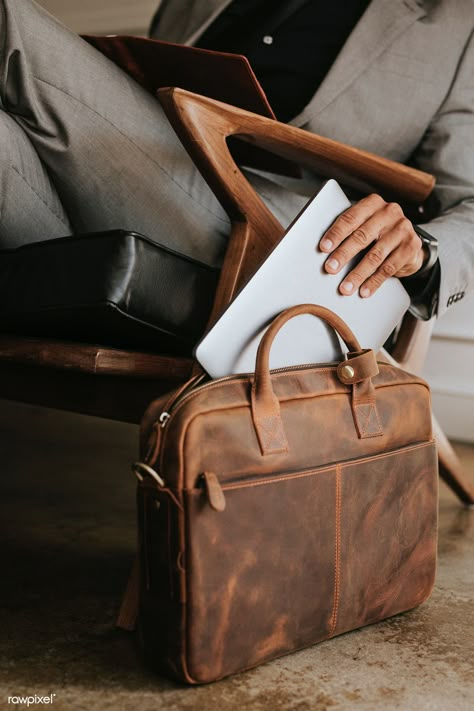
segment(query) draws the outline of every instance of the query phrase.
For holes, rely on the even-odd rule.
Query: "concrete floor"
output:
[[[415,611],[338,638],[213,685],[199,688],[182,687],[152,675],[140,665],[129,636],[114,629],[114,618],[134,550],[134,481],[128,466],[135,454],[137,433],[135,427],[8,403],[0,403],[0,426],[2,450],[2,491],[0,503],[2,576],[0,590],[0,708],[11,708],[7,696],[55,693],[53,709],[88,709],[192,711],[227,711],[245,709],[256,711],[313,711],[353,709],[403,709],[409,711],[472,711],[474,707],[474,511],[462,508],[443,485],[441,491],[440,553],[437,583],[431,599]],[[474,477],[474,447],[456,446]]]

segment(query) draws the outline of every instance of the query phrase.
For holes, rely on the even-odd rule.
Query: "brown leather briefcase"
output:
[[[437,458],[431,431],[430,393],[427,384],[418,377],[376,360],[372,350],[362,350],[346,324],[329,310],[311,304],[289,309],[276,318],[263,337],[258,353],[255,373],[199,383],[197,377],[167,399],[154,402],[145,415],[142,431],[143,463],[137,463],[141,569],[139,627],[142,644],[149,660],[164,673],[191,684],[209,682],[409,609],[423,602],[431,592],[435,576],[437,516]],[[344,362],[287,368],[269,372],[269,354],[273,338],[289,318],[307,312],[326,320],[343,337],[349,351]]]

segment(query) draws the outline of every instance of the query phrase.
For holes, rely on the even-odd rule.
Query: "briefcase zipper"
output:
[[[203,488],[208,502],[212,509],[218,512],[223,512],[226,507],[225,491],[237,488],[252,486],[259,486],[289,479],[309,476],[335,469],[334,463],[313,468],[299,469],[292,471],[269,473],[259,475],[235,477],[222,483],[217,475],[213,472],[205,472],[199,476],[198,483]]]
[[[369,454],[359,457],[354,457],[336,462],[332,462],[311,467],[279,472],[271,472],[250,475],[246,474],[236,474],[222,483],[217,475],[213,472],[205,472],[198,478],[198,483],[204,490],[208,502],[212,509],[218,512],[223,512],[226,507],[226,492],[243,488],[261,486],[294,479],[299,479],[322,474],[329,471],[335,471],[337,467],[347,468],[363,462],[370,463],[380,458],[395,455],[401,452],[406,452],[424,447],[435,440],[416,442],[379,453]]]
[[[195,378],[189,381],[189,387],[180,390],[178,396],[167,404],[167,409],[161,413],[155,426],[159,423],[163,429],[167,426],[169,420],[183,402],[197,393],[207,388],[210,388],[225,382],[234,380],[238,382],[243,379],[251,378],[254,374],[253,372],[225,376],[217,379],[212,379],[200,385],[194,386],[194,382]],[[280,373],[314,369],[315,368],[331,368],[336,370],[341,361],[333,361],[331,362],[305,364],[283,367],[269,370],[271,375]],[[377,361],[378,365],[389,365],[384,361]],[[199,377],[205,377],[205,374]]]
[[[170,420],[182,403],[192,396],[204,389],[213,387],[227,381],[238,381],[250,378],[254,373],[244,373],[215,379],[200,385],[198,383],[206,374],[194,376],[178,390],[177,394],[166,402],[163,410],[153,425],[155,432],[155,440],[148,452],[143,462],[134,462],[131,469],[141,483],[147,474],[157,482],[159,488],[166,488],[166,484],[161,474],[163,467],[162,457],[165,431]],[[289,371],[310,369],[316,367],[337,367],[337,363],[326,363],[324,364],[312,364],[273,369],[271,374]],[[160,458],[159,469],[151,467]]]
[[[171,416],[174,415],[178,407],[186,400],[197,393],[228,381],[238,381],[252,377],[255,374],[250,372],[227,376],[216,379],[212,379],[200,385],[195,386],[190,382],[190,387],[180,392],[176,399],[167,403],[167,409],[162,411],[155,426],[159,424],[162,429],[166,427]],[[300,370],[308,370],[316,367],[321,368],[337,368],[339,362],[321,363],[317,363],[291,366],[270,370],[270,374],[275,374]]]
[[[195,379],[189,380],[189,388],[185,387],[179,391],[179,393],[175,399],[166,404],[166,410],[162,411],[157,421],[154,426],[157,432],[157,439],[153,448],[153,452],[147,462],[149,464],[159,458],[159,472],[163,472],[163,457],[166,429],[172,417],[186,400],[194,396],[205,389],[210,389],[225,382],[232,381],[238,382],[252,377],[255,373],[242,373],[211,380],[201,385],[193,387]],[[314,368],[337,368],[339,362],[331,362],[329,363],[318,363],[290,366],[271,370],[269,374],[275,374],[279,373],[313,369]]]
[[[156,433],[156,440],[149,454],[146,458],[145,463],[149,466],[159,458],[159,472],[163,471],[163,462],[164,440],[165,432],[170,420],[176,413],[179,408],[186,400],[205,389],[209,389],[222,383],[232,381],[238,382],[252,377],[255,373],[242,373],[209,380],[202,384],[195,385],[206,375],[195,376],[189,380],[187,384],[181,388],[175,398],[171,398],[166,404],[166,408],[160,414],[154,425]],[[308,370],[315,368],[328,368],[336,369],[340,361],[332,362],[305,364],[272,369],[269,373],[274,374],[297,371]],[[162,478],[160,473],[156,473]]]

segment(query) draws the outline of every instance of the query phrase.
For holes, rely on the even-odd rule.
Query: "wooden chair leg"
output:
[[[435,417],[433,415],[433,433],[437,444],[439,463],[439,472],[441,477],[463,503],[469,506],[474,506],[474,484],[467,479],[466,473],[446,436],[440,426]]]
[[[139,564],[139,558],[137,554],[134,560],[127,585],[116,622],[117,627],[129,632],[134,631],[138,614],[139,598],[140,569]]]

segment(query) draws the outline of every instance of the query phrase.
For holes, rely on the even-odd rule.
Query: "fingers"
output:
[[[335,275],[356,255],[372,245],[360,262],[347,275],[339,286],[340,293],[348,296],[359,289],[362,297],[371,296],[390,276],[407,276],[416,272],[421,267],[423,260],[422,244],[411,223],[404,215],[401,207],[395,203],[386,203],[379,195],[372,195],[365,198],[341,215],[323,237],[320,244],[321,251],[331,251],[325,264],[325,270]]]
[[[385,274],[387,278],[395,273],[394,269],[395,265],[393,261],[397,247],[397,242],[393,235],[386,235],[385,240],[376,243],[354,269],[349,272],[340,285],[339,290],[344,294],[349,295],[353,293],[362,285],[361,294],[365,297],[371,294],[364,290],[368,289],[372,286],[365,283],[370,277],[375,278],[375,274],[380,275],[376,278],[380,280],[379,287],[382,283],[381,276]]]
[[[331,252],[336,248],[350,235],[364,224],[371,217],[387,205],[381,196],[373,194],[364,198],[340,215],[321,239],[320,246],[321,251],[326,252]],[[359,238],[363,239],[362,234]],[[363,245],[368,247],[368,244]]]
[[[385,244],[381,247],[379,242],[374,246],[354,269],[346,277],[340,286],[341,293],[352,294],[358,289],[361,297],[366,298],[374,294],[387,279],[393,276],[403,276],[407,275],[406,271],[413,273],[420,268],[423,260],[423,255],[419,238],[418,239],[419,245],[416,245],[416,251],[411,249],[409,243],[400,243],[395,232],[388,234],[384,240]],[[414,264],[411,269],[407,264]]]
[[[387,223],[382,212],[378,211],[371,216],[342,241],[326,261],[325,268],[328,272],[334,274],[341,270],[355,256],[375,242],[380,239],[387,230]],[[376,263],[376,258],[380,249],[374,247],[374,263]]]
[[[397,246],[375,271],[366,278],[362,274],[362,281],[357,284],[357,278],[350,273],[347,278],[355,282],[354,290],[360,286],[360,295],[364,298],[370,297],[389,278],[393,276],[397,276],[401,277],[413,274],[421,268],[423,261],[423,251],[421,241],[415,233],[416,240],[413,249],[406,243]]]

